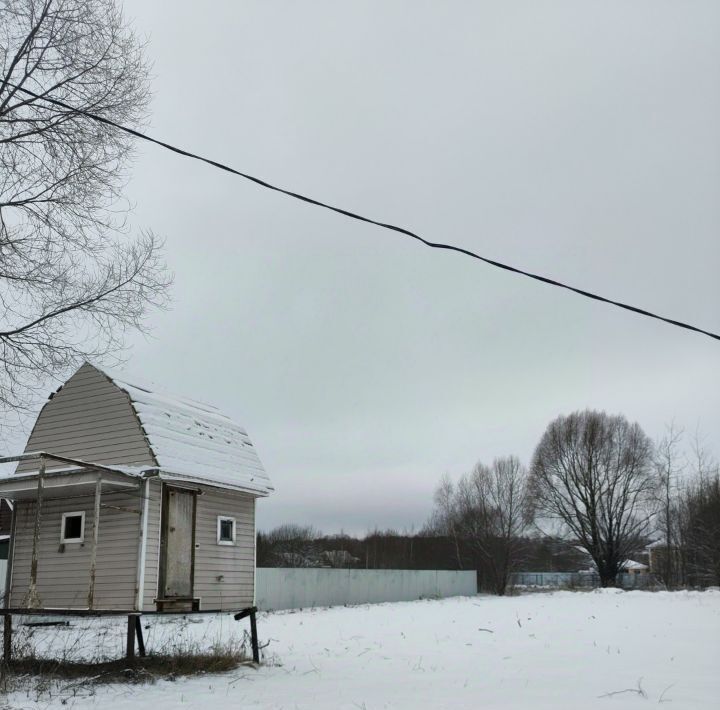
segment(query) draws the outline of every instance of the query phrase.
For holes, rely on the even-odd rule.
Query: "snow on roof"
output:
[[[129,476],[142,477],[149,472],[158,471],[157,467],[151,466],[128,466],[113,464],[100,463],[78,459],[76,464],[69,464],[65,466],[58,467],[54,466],[45,473],[49,475],[70,474],[83,473],[89,469],[96,468]],[[31,479],[37,477],[40,471],[39,466],[37,469],[4,475],[0,475],[0,483],[6,482],[8,483],[23,479]],[[40,453],[38,453],[38,462],[40,459]],[[52,462],[52,456],[48,457]]]
[[[648,565],[631,560],[628,559],[623,562],[620,569],[627,570],[648,570]]]
[[[249,491],[259,495],[268,495],[274,488],[246,431],[214,407],[186,398],[168,394],[151,384],[140,384],[137,379],[128,380],[124,374],[118,374],[97,368],[118,387],[127,393],[161,471],[176,476]]]

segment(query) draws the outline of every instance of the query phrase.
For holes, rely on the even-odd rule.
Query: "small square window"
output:
[[[70,512],[62,514],[61,529],[61,543],[83,542],[84,536],[85,513],[81,511],[79,512]]]
[[[217,543],[223,545],[235,545],[235,518],[229,517],[219,516],[217,524]]]

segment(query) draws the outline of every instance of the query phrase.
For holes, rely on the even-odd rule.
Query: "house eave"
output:
[[[273,489],[261,483],[256,487],[240,484],[233,484],[228,482],[201,476],[194,475],[181,472],[176,472],[160,468],[158,471],[158,475],[161,480],[192,483],[221,489],[235,491],[257,497],[267,497],[271,493]]]

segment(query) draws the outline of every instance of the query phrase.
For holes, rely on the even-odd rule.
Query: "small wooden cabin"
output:
[[[114,610],[133,611],[236,610],[254,605],[255,569],[255,501],[274,489],[245,430],[213,407],[160,392],[156,388],[133,383],[86,363],[49,399],[40,412],[15,473],[0,481],[0,496],[14,501],[6,604],[9,608]]]

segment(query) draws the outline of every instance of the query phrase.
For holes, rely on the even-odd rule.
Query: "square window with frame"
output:
[[[67,512],[62,514],[61,527],[61,535],[60,539],[61,543],[80,543],[84,541],[85,515],[85,511],[76,511],[74,512]]]
[[[217,543],[220,545],[234,545],[236,541],[236,521],[234,517],[218,516],[217,523]]]

